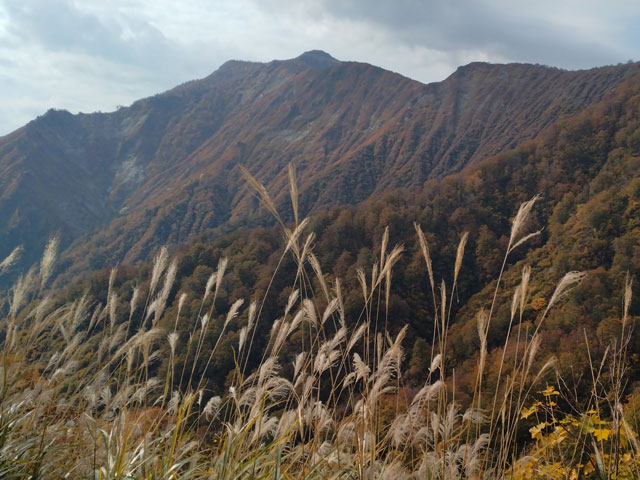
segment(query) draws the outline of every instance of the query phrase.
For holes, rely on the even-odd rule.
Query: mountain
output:
[[[260,304],[249,370],[256,368],[272,336],[275,319],[281,319],[295,289],[323,307],[339,289],[345,324],[352,329],[364,318],[394,335],[407,325],[404,344],[409,366],[402,378],[410,384],[423,385],[430,363],[429,346],[437,331],[436,312],[445,307],[450,319],[446,352],[449,368],[455,369],[456,399],[467,406],[473,397],[480,348],[478,313],[493,311],[487,338],[487,392],[497,391],[499,364],[511,365],[535,330],[541,341],[531,373],[535,376],[552,356],[555,368],[539,383],[564,381],[568,390],[590,394],[590,365],[599,365],[620,338],[626,287],[632,292],[627,321],[631,326],[640,319],[637,282],[627,283],[640,275],[640,95],[637,78],[631,78],[601,101],[575,115],[558,120],[532,139],[506,152],[487,158],[443,179],[427,181],[422,189],[400,189],[374,196],[356,205],[334,207],[311,216],[300,238],[309,240],[314,259],[296,260],[292,248],[285,252],[282,226],[239,229],[207,241],[194,242],[175,251],[175,281],[163,296],[167,307],[157,324],[164,331],[177,330],[181,339],[190,339],[202,319],[203,303],[222,258],[229,260],[223,283],[216,290],[215,308],[207,302],[214,330],[209,332],[209,346],[217,345],[219,332],[225,332],[210,365],[199,371],[215,394],[224,394],[224,385],[234,372],[238,342],[247,320],[232,321],[224,331],[230,308],[240,300]],[[88,276],[78,275],[68,287],[54,292],[56,305],[77,305],[97,301],[121,312],[110,321],[128,322],[134,289],[151,299],[149,275],[155,268],[150,260],[136,266],[119,268],[115,278],[107,268]],[[625,374],[625,395],[640,387],[640,337],[630,335],[625,344],[630,362]],[[519,204],[539,195],[515,240],[528,239],[507,255],[512,222]],[[390,276],[374,288],[376,273],[394,244],[404,245]],[[431,253],[435,298],[414,222],[424,230]],[[291,338],[280,359],[282,365],[292,365],[303,334]],[[514,319],[514,295],[528,267],[527,292]],[[555,293],[567,271],[583,279]],[[165,370],[171,356],[163,339]],[[189,354],[184,348],[177,356],[179,366]],[[467,239],[462,251],[458,247],[461,237]],[[555,306],[546,311],[555,296]],[[458,265],[458,253],[465,251]],[[145,325],[141,318],[134,325]]]
[[[440,178],[532,138],[562,116],[574,114],[594,104],[640,70],[637,63],[582,71],[566,71],[537,65],[473,63],[459,69],[444,81],[426,85],[368,64],[338,61],[322,51],[311,51],[291,60],[260,63],[229,61],[205,79],[189,82],[111,113],[77,114],[52,110],[0,140],[0,258],[22,243],[33,261],[48,237],[58,231],[67,250],[66,267],[89,268],[144,259],[157,245],[182,242],[206,231],[228,231],[247,223],[261,221],[256,202],[236,167],[243,165],[271,191],[282,191],[275,201],[284,206],[285,167],[294,163],[298,173],[302,207],[305,213],[333,205],[360,202],[375,194],[400,187],[421,187],[427,179]]]

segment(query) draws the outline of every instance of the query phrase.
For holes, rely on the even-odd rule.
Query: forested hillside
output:
[[[337,61],[324,52],[314,51],[291,60],[260,63],[230,61],[205,79],[190,82],[112,113],[74,114],[53,110],[0,140],[0,223],[0,254],[5,256],[19,244],[25,247],[24,267],[30,265],[49,237],[59,231],[62,248],[67,248],[65,266],[81,272],[145,259],[163,244],[181,244],[204,232],[221,233],[270,221],[257,211],[237,166],[241,164],[269,188],[279,206],[286,208],[285,180],[287,164],[292,163],[299,173],[300,204],[305,213],[318,212],[335,205],[352,204],[401,187],[421,188],[426,179],[438,179],[531,138],[565,114],[574,114],[598,101],[639,69],[637,63],[572,72],[535,65],[474,63],[460,68],[444,81],[426,85],[368,64]]]

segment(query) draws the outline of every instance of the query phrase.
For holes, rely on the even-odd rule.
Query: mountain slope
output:
[[[536,360],[539,367],[552,355],[570,390],[591,392],[586,383],[589,361],[600,362],[612,337],[619,334],[622,299],[626,276],[637,279],[640,274],[640,106],[640,91],[636,77],[600,102],[575,116],[557,121],[534,139],[506,152],[484,160],[442,180],[427,182],[422,189],[402,189],[375,196],[355,206],[336,207],[313,216],[299,238],[301,242],[313,231],[312,251],[320,266],[329,291],[338,278],[347,325],[352,326],[370,314],[394,334],[407,324],[406,351],[417,341],[428,345],[434,334],[434,311],[440,300],[432,301],[429,276],[413,224],[420,224],[428,239],[436,287],[443,280],[451,318],[447,350],[449,368],[456,368],[457,400],[467,404],[473,395],[479,348],[477,316],[482,309],[493,310],[487,341],[487,392],[493,391],[507,333],[513,327],[505,364],[511,365],[517,340],[529,337],[537,326],[542,340]],[[178,251],[176,281],[168,297],[168,305],[161,323],[167,331],[176,327],[183,339],[189,338],[202,313],[201,300],[222,257],[230,261],[210,319],[217,328],[210,338],[215,342],[231,305],[239,299],[259,301],[261,319],[253,345],[258,363],[273,326],[297,285],[321,305],[325,302],[322,284],[313,280],[318,270],[309,261],[301,263],[309,278],[301,275],[291,250],[285,256],[282,229],[278,226],[239,230],[207,242],[198,242]],[[389,292],[371,300],[370,312],[365,311],[360,271],[366,280],[382,259],[380,250],[385,243],[389,251],[395,243],[405,246],[394,268]],[[242,321],[230,324],[220,349],[205,374],[211,389],[221,394],[234,364]],[[120,268],[115,286],[120,309],[127,313],[134,285],[146,291],[150,260],[141,267]],[[542,228],[540,235],[530,239],[508,255],[503,276],[500,271],[509,240],[511,221],[520,203],[541,194],[517,238]],[[67,304],[89,293],[105,302],[111,282],[108,268],[78,281],[65,291]],[[567,292],[547,314],[543,312],[560,279],[571,270],[586,271],[584,282]],[[512,298],[526,264],[532,269],[521,317],[511,318]],[[430,363],[429,355],[411,354],[410,369],[403,378],[422,385]],[[459,241],[465,231],[470,233],[454,289],[453,280]],[[640,381],[640,362],[635,356],[628,376],[631,382]],[[629,339],[629,355],[640,354],[640,338]],[[283,353],[288,365],[298,345],[299,337]],[[630,309],[630,322],[636,322],[640,307],[635,300]],[[495,280],[500,277],[502,281],[494,304]],[[388,226],[388,242],[381,241]],[[178,310],[183,317],[177,327]],[[633,287],[637,299],[637,281]]]
[[[304,212],[332,205],[359,202],[373,194],[399,187],[421,186],[428,178],[439,178],[530,138],[564,114],[573,114],[596,102],[639,69],[637,64],[570,72],[540,66],[472,64],[461,68],[443,82],[426,85],[370,65],[338,61],[323,52],[313,51],[291,60],[266,63],[228,62],[206,79],[191,82],[109,114],[74,115],[54,110],[0,140],[0,219],[6,227],[0,233],[0,257],[20,243],[34,253],[52,232],[61,231],[64,246],[73,243],[68,259],[78,266],[96,268],[112,263],[142,259],[157,245],[169,242],[177,243],[214,228],[232,229],[250,220],[257,221],[256,202],[248,192],[236,166],[241,163],[273,192],[284,186],[282,171],[290,161],[297,167]]]

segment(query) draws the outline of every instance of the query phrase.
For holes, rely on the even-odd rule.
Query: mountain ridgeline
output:
[[[4,258],[16,245],[25,245],[25,265],[34,260],[49,236],[60,232],[66,268],[85,270],[146,259],[159,245],[191,241],[204,232],[225,233],[246,225],[264,224],[265,218],[238,170],[241,164],[274,194],[278,206],[286,208],[286,168],[290,162],[297,168],[301,206],[305,214],[337,205],[358,203],[378,194],[400,188],[420,190],[429,179],[440,179],[531,139],[564,116],[573,115],[601,101],[640,71],[638,63],[569,72],[539,65],[474,63],[460,68],[443,82],[426,85],[368,64],[338,61],[322,51],[311,51],[291,60],[262,63],[230,61],[206,78],[189,82],[111,113],[76,114],[54,109],[0,140],[0,257]]]

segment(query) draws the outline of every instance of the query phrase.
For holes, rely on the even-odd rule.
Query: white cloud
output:
[[[459,65],[474,61],[542,63],[567,68],[585,68],[638,58],[640,7],[635,1],[614,0],[606,4],[593,0],[518,2],[507,0],[475,1],[409,0],[393,2],[370,0],[281,1],[277,0],[230,1],[200,0],[179,3],[171,0],[0,0],[0,135],[7,133],[52,107],[76,111],[113,110],[117,106],[170,88],[179,83],[209,74],[228,58],[261,61],[294,57],[307,50],[323,49],[340,59],[369,62],[425,82],[443,79]]]

